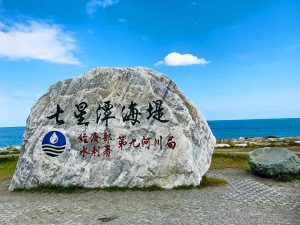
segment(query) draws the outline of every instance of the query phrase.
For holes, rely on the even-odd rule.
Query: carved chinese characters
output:
[[[101,122],[105,122],[105,126],[108,127],[108,120],[112,119],[116,119],[116,117],[112,115],[111,109],[114,108],[110,101],[105,101],[103,106],[99,105],[95,111],[96,123],[98,124],[101,119]],[[141,123],[138,117],[142,116],[142,114],[137,108],[137,103],[131,101],[130,105],[127,108],[127,113],[126,110],[126,106],[122,106],[122,118],[123,122],[130,121],[133,126],[137,123]],[[155,108],[153,108],[151,103],[149,103],[149,108],[145,110],[148,112],[147,120],[148,119],[152,118],[162,123],[166,123],[170,120],[162,119],[164,114],[162,106],[163,102],[162,100],[157,100],[153,101],[155,105]],[[86,112],[88,105],[85,101],[75,105],[76,111],[74,111],[74,118],[78,120],[77,125],[83,125],[88,126],[90,122],[85,121],[84,115],[88,112]],[[56,108],[56,112],[52,115],[45,117],[48,119],[55,119],[56,124],[59,125],[65,124],[65,121],[59,119],[60,114],[64,113],[59,104],[57,104]],[[125,112],[123,116],[123,111]]]

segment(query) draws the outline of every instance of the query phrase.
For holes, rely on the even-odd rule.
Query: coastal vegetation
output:
[[[247,161],[248,156],[248,152],[256,148],[262,146],[257,146],[253,147],[247,147],[243,148],[239,147],[235,148],[216,148],[213,154],[210,169],[228,169],[228,168],[245,170],[250,172],[250,167]],[[11,179],[15,170],[20,150],[14,147],[10,147],[0,151],[0,180]],[[28,190],[30,191],[37,192],[60,192],[67,193],[78,192],[93,191],[96,189],[91,189],[78,186],[73,186],[63,187],[52,185],[42,185],[36,188]],[[176,190],[186,190],[195,188],[214,187],[220,187],[224,186],[228,183],[225,179],[209,177],[205,175],[202,180],[201,184],[197,186],[189,185],[184,185],[173,188]],[[111,192],[112,191],[154,191],[163,190],[160,186],[156,185],[145,187],[112,187],[100,189],[102,190]],[[283,175],[274,179],[282,181],[290,181],[296,179],[300,179],[300,175]],[[294,144],[289,146],[290,149],[295,150],[295,153],[300,157],[299,147]]]
[[[247,162],[248,153],[234,152],[215,152],[214,154],[213,152],[212,160],[211,164],[210,169],[225,169],[230,168],[235,169],[250,170],[250,167],[248,163]]]
[[[10,146],[6,148],[1,150],[0,153],[0,180],[9,179],[11,179],[15,170],[17,163],[18,157],[20,152],[19,148],[13,147],[14,146]]]
[[[20,148],[18,147],[13,146],[9,146],[5,148],[0,148],[0,156],[3,155],[19,155],[20,151]]]
[[[244,137],[229,139],[221,139],[217,140],[216,150],[217,149],[239,149],[239,151],[246,151],[254,148],[263,147],[286,147],[299,148],[300,150],[300,138],[298,137],[286,137],[266,136],[268,137],[252,138],[242,138]]]

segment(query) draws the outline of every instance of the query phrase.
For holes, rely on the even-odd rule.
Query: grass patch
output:
[[[230,168],[246,170],[250,170],[250,167],[247,161],[248,154],[242,153],[235,153],[219,152],[215,152],[217,153],[213,153],[212,158],[210,169],[223,169]]]
[[[98,191],[102,190],[103,191],[113,192],[122,191],[160,191],[164,190],[163,188],[157,185],[153,185],[146,187],[119,187],[115,186],[104,188],[88,188],[80,186],[74,185],[67,186],[63,186],[48,184],[42,184],[44,185],[39,185],[38,187],[27,189],[16,189],[13,191],[20,192],[24,192],[22,191],[29,192],[50,193],[66,193],[83,192]]]
[[[16,189],[13,191],[18,192],[30,192],[49,193],[66,193],[83,192],[87,192],[92,190],[92,189],[74,185],[67,186],[65,187],[56,185],[48,184],[42,184],[37,187],[28,189]]]
[[[19,156],[18,154],[15,154],[11,155],[0,155],[0,180],[9,179],[11,179],[13,175],[16,168],[17,162]]]
[[[8,155],[0,155],[0,163],[6,162],[15,161],[17,162],[19,155],[17,154],[12,154]]]
[[[198,188],[213,187],[222,187],[227,185],[228,183],[228,181],[227,180],[222,178],[218,178],[208,177],[204,175],[202,178],[202,180],[199,186],[198,187]]]
[[[22,188],[17,188],[12,191],[17,192],[22,192],[41,193],[67,193],[82,192],[86,192],[90,191],[90,189],[81,187],[79,186],[72,185],[65,187],[60,186],[56,185],[48,184],[44,184],[37,186],[38,187],[24,189]]]
[[[10,179],[13,175],[16,167],[17,162],[18,161],[13,159],[9,160],[6,159],[6,161],[0,161],[0,180],[6,179]]]
[[[192,185],[183,185],[177,186],[172,189],[176,190],[188,190],[192,189],[197,188],[197,186],[190,184]]]

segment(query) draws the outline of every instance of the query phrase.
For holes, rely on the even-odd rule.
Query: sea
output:
[[[300,137],[300,118],[294,118],[290,119],[262,119],[240,120],[221,120],[207,121],[213,133],[217,139],[229,139],[243,137],[264,137],[268,136],[287,137]],[[26,127],[0,127],[0,149],[9,146],[20,146],[22,143],[22,136]]]

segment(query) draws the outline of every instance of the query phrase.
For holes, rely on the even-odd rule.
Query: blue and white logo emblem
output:
[[[42,148],[46,155],[53,157],[56,157],[63,153],[66,147],[66,139],[64,135],[61,132],[57,131],[49,131],[44,137],[42,141]]]

